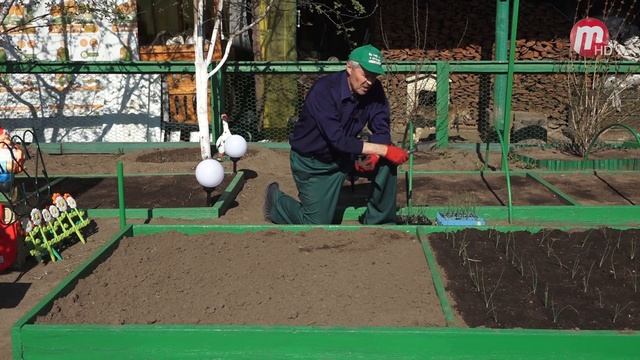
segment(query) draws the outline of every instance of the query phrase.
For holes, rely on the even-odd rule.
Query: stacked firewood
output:
[[[374,35],[375,43],[382,48],[386,61],[411,61],[418,62],[417,68],[414,74],[388,74],[385,78],[385,83],[392,107],[393,120],[403,122],[413,113],[407,104],[407,83],[406,78],[420,72],[418,63],[436,61],[493,60],[495,52],[495,0],[464,0],[452,2],[439,0],[427,2],[397,0],[393,2],[382,2],[376,26],[378,33]],[[550,3],[526,3],[521,4],[519,22],[518,39],[516,43],[516,60],[530,61],[541,60],[563,61],[570,58],[569,34],[573,19],[567,19]],[[567,96],[565,75],[541,74],[523,74],[515,76],[512,102],[514,110],[541,112],[547,114],[550,122],[561,123],[566,115],[565,105]],[[491,117],[491,107],[493,103],[493,85],[495,74],[457,74],[450,75],[451,112],[450,121],[462,125],[474,125]],[[427,108],[434,106],[426,103]],[[412,5],[419,3],[418,8]]]
[[[455,1],[439,0],[426,1],[404,0],[395,1],[379,2],[379,8],[371,27],[375,31],[373,35],[376,42],[386,49],[467,49],[469,45],[473,45],[472,49],[480,54],[480,46],[489,51],[495,40],[496,0],[459,0]],[[525,44],[527,48],[539,47],[535,51],[545,54],[555,48],[562,54],[563,49],[556,46],[557,39],[568,39],[574,21],[550,2],[530,1],[532,2],[521,2],[517,38],[523,40],[519,47],[530,41],[535,43]],[[483,53],[483,59],[490,59],[491,53]]]
[[[516,74],[513,86],[513,110],[532,111],[546,113],[553,124],[561,123],[565,117],[567,100],[566,75],[556,74]],[[450,119],[461,125],[474,125],[486,119],[489,115],[493,95],[492,90],[496,74],[472,74],[452,73],[450,79],[451,109],[457,112],[458,119]],[[440,50],[401,49],[383,50],[386,61],[412,61],[417,62],[415,73],[403,74],[388,74],[386,81],[387,92],[393,89],[397,96],[406,96],[407,77],[424,72],[420,70],[420,62],[478,60],[482,59],[481,47],[477,45],[469,45],[463,48]],[[569,59],[569,39],[559,39],[547,41],[529,40],[517,40],[516,59],[525,61],[544,60],[562,61]],[[403,118],[408,112],[405,100],[399,98],[392,102],[392,115]]]
[[[439,60],[452,61],[479,60],[483,59],[482,50],[481,46],[477,45],[468,45],[464,47],[438,50],[433,49],[425,50],[408,48],[383,50],[384,57],[388,61],[435,61]],[[568,60],[571,54],[569,46],[569,38],[564,39],[544,40],[531,40],[521,39],[516,41],[516,60],[520,60],[524,61],[529,60]],[[494,54],[494,48],[492,48],[490,54]]]

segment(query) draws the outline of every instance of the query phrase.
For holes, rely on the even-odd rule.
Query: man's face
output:
[[[366,71],[362,67],[358,66],[352,66],[351,63],[347,63],[346,69],[348,76],[348,81],[350,89],[353,93],[360,95],[366,94],[377,80],[377,74]]]

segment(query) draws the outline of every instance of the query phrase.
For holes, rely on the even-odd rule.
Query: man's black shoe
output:
[[[266,221],[273,222],[271,215],[279,191],[279,184],[276,182],[271,182],[267,187],[265,193],[265,199],[263,209],[264,218]]]

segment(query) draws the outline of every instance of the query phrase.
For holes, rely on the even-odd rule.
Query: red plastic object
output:
[[[18,243],[18,238],[22,231],[19,221],[15,219],[10,219],[14,216],[9,217],[10,222],[6,220],[5,211],[5,206],[0,203],[0,216],[2,217],[2,221],[0,221],[0,271],[3,271],[11,266],[16,259]]]

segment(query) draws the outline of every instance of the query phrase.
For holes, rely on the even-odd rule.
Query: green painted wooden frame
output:
[[[193,207],[171,208],[129,208],[125,209],[127,218],[136,219],[149,219],[161,217],[179,219],[208,219],[222,217],[231,206],[237,195],[243,187],[247,177],[244,171],[240,170],[234,174],[232,179],[212,207]],[[89,218],[117,218],[119,215],[119,208],[105,208],[103,209],[88,209],[87,211]],[[90,174],[86,175],[65,175],[66,179],[75,178],[112,177],[113,174]],[[137,174],[128,176],[151,176],[174,175],[177,174]]]
[[[544,205],[518,206],[513,206],[513,214],[516,224],[524,225],[535,224],[544,224],[548,226],[584,225],[595,226],[601,225],[620,226],[640,226],[640,207],[629,205],[606,205],[598,206],[582,205],[537,175],[548,173],[562,173],[557,171],[535,171],[514,171],[512,175],[529,177],[540,183],[566,202],[567,205],[548,206]],[[173,208],[125,208],[125,218],[134,219],[149,219],[161,217],[180,219],[209,219],[223,216],[235,199],[246,181],[246,174],[239,170],[213,207]],[[489,224],[501,224],[508,220],[505,206],[475,206],[478,216],[485,218]],[[403,207],[398,210],[398,215],[414,214],[420,212],[430,218],[435,218],[436,212],[446,210],[446,206],[424,206],[417,204],[410,207]],[[93,218],[118,218],[120,209],[88,209],[88,215]],[[342,218],[343,222],[356,222],[366,209],[362,207],[347,207],[344,211]],[[413,171],[418,178],[423,175],[454,176],[458,174],[480,174],[482,171],[441,171],[433,172]],[[60,175],[60,176],[84,178],[114,176],[113,174],[89,174],[85,175]],[[167,174],[137,174],[127,176],[161,176]],[[497,176],[505,174],[499,172],[484,172],[488,176]],[[574,171],[579,172],[590,173],[590,171]],[[59,175],[51,175],[52,179]]]
[[[107,258],[124,237],[151,234],[166,231],[178,231],[185,234],[213,232],[229,232],[238,233],[271,229],[290,231],[305,231],[316,228],[358,231],[362,226],[189,225],[130,225],[119,232],[21,318],[12,328],[12,351],[15,359],[110,359],[114,358],[193,359],[214,358],[237,359],[388,359],[420,359],[424,358],[459,359],[506,359],[510,358],[533,359],[637,359],[637,345],[640,341],[640,333],[633,331],[573,331],[506,329],[473,329],[456,327],[443,285],[427,237],[429,233],[458,230],[438,227],[392,226],[386,228],[413,233],[422,241],[426,261],[432,272],[434,283],[448,326],[440,328],[403,328],[373,327],[353,328],[331,327],[213,325],[128,325],[116,326],[94,325],[42,325],[33,323],[38,313],[45,312],[56,298],[69,292],[79,279],[88,274],[102,261]],[[538,228],[509,226],[496,228],[501,231],[529,230],[535,232]]]
[[[539,168],[557,171],[590,170],[613,170],[636,171],[640,170],[640,159],[636,159],[632,158],[628,159],[587,159],[573,160],[551,159],[537,159],[533,157],[521,154],[513,153],[515,158],[525,163]]]

